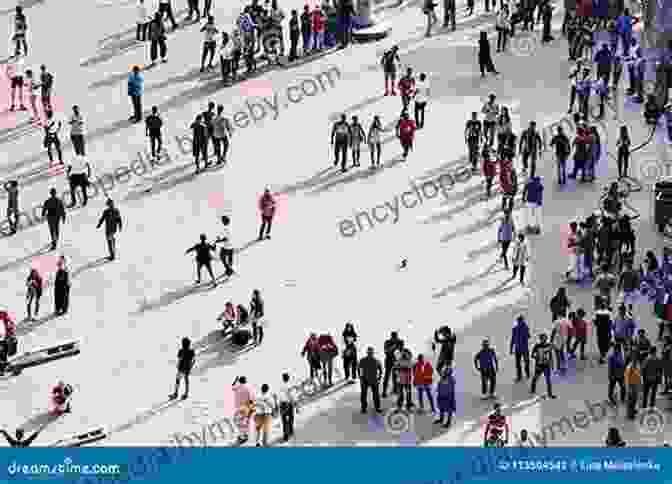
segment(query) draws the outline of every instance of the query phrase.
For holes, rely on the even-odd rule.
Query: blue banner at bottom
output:
[[[648,483],[670,482],[672,475],[665,463],[672,455],[668,448],[635,448],[605,449],[577,448],[547,449],[514,448],[492,449],[464,448],[287,448],[265,449],[170,448],[8,449],[2,451],[3,468],[0,474],[0,483],[36,481],[86,483],[145,482],[191,484],[216,482],[269,483],[284,480],[293,484],[374,484],[456,484],[487,480],[500,484],[530,482],[581,482],[632,483],[632,479],[646,479]]]

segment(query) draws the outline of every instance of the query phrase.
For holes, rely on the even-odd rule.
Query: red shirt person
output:
[[[409,152],[413,147],[414,134],[417,128],[415,121],[411,119],[406,111],[404,111],[397,125],[397,136],[400,140],[403,151],[403,157],[405,161]]]
[[[401,95],[403,108],[406,109],[410,103],[410,100],[413,95],[415,91],[416,87],[415,79],[413,77],[413,72],[411,68],[407,68],[407,74],[401,78],[398,83],[398,87]]]
[[[272,221],[275,214],[276,203],[271,191],[267,188],[259,200],[259,208],[261,215],[262,222],[261,225],[258,240],[270,239],[270,234]]]

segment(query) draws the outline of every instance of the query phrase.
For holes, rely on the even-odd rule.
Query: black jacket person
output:
[[[61,222],[65,222],[65,208],[63,203],[56,195],[56,191],[53,187],[50,191],[50,197],[44,202],[42,210],[42,217],[47,219],[48,224],[51,237],[51,250],[55,250],[59,239],[59,227]]]
[[[339,152],[341,156],[341,167],[342,171],[347,171],[347,150],[351,137],[351,130],[346,120],[346,115],[342,114],[340,120],[333,125],[331,136],[331,144],[334,148],[334,155],[335,157],[334,166],[338,166],[339,162]]]
[[[184,254],[188,254],[192,252],[196,252],[197,277],[196,284],[200,284],[201,280],[201,272],[203,267],[206,267],[214,285],[216,285],[216,280],[213,273],[212,266],[212,254],[216,249],[215,245],[208,243],[207,238],[205,234],[200,234],[200,242],[188,249]]]
[[[112,199],[107,199],[107,207],[103,212],[96,228],[100,228],[103,223],[105,223],[105,231],[109,254],[108,260],[113,261],[116,255],[115,251],[116,247],[116,241],[115,237],[116,233],[122,229],[122,219],[119,210],[115,207]]]

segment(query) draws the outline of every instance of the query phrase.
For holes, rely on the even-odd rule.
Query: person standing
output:
[[[192,252],[196,252],[196,265],[197,279],[195,283],[197,284],[201,284],[201,274],[204,266],[210,275],[213,287],[217,285],[215,277],[212,268],[212,253],[217,249],[214,245],[207,242],[207,238],[205,234],[200,234],[200,242],[191,247],[185,251],[185,255]]]
[[[271,396],[269,392],[270,388],[266,383],[261,386],[261,393],[255,401],[255,415],[256,447],[267,447],[268,443],[269,435],[271,431],[273,422],[273,415],[277,410],[274,399]]]
[[[212,9],[212,6],[213,0],[204,0],[203,16],[205,17],[210,16],[210,13]]]
[[[620,391],[621,403],[625,403],[626,395],[626,390],[624,378],[625,366],[625,361],[621,345],[619,344],[615,344],[612,353],[608,359],[608,377],[609,381],[608,390],[608,396],[611,403],[615,406],[618,405],[613,395],[615,387],[618,384]]]
[[[7,76],[10,81],[11,101],[10,111],[15,111],[16,107],[15,103],[17,90],[19,95],[20,110],[25,111],[26,109],[23,98],[24,77],[24,58],[20,56],[16,56],[15,58],[9,60],[6,69]]]
[[[541,15],[543,21],[542,36],[542,43],[552,42],[554,38],[551,34],[551,23],[554,9],[550,2],[547,2],[540,6],[539,14]]]
[[[291,389],[289,385],[290,375],[287,373],[283,373],[280,390],[276,396],[276,400],[282,422],[283,436],[283,441],[288,442],[293,435],[294,437],[294,421],[295,413],[299,413],[298,403],[296,397]]]
[[[456,31],[456,11],[455,0],[443,0],[444,18],[443,24],[443,28],[448,28],[450,22],[452,25],[452,31]]]
[[[240,376],[235,379],[232,385],[234,396],[234,419],[237,424],[239,435],[237,441],[239,445],[244,444],[249,438],[251,418],[254,412],[255,396],[255,392],[252,386],[248,384],[246,376]]]
[[[423,129],[425,124],[425,111],[428,100],[430,96],[430,91],[429,82],[425,73],[421,73],[417,82],[414,97],[415,101],[414,112],[417,129]]]
[[[128,94],[131,99],[133,110],[133,115],[129,117],[129,121],[136,123],[142,122],[142,97],[144,89],[144,78],[140,71],[139,66],[135,65],[128,77],[127,87]],[[152,23],[156,25],[156,22]]]
[[[60,223],[65,221],[66,217],[64,204],[56,195],[56,188],[50,188],[50,197],[44,202],[42,210],[42,217],[47,219],[51,238],[51,250],[55,250],[59,239],[59,231]]]
[[[352,151],[353,167],[360,167],[361,148],[361,144],[365,141],[366,135],[361,125],[358,120],[358,116],[353,116],[352,121],[350,127],[350,146]]]
[[[172,400],[178,399],[177,398],[181,381],[184,380],[185,384],[185,390],[181,400],[185,400],[188,398],[189,390],[189,376],[195,364],[196,353],[191,347],[191,343],[190,339],[186,337],[182,339],[182,345],[177,355],[177,374],[175,384],[175,389],[173,393],[168,396]]]
[[[520,285],[525,285],[524,279],[527,263],[529,259],[529,247],[525,239],[525,235],[522,233],[518,233],[518,235],[512,258],[513,268],[512,279],[515,279],[518,274],[520,274]]]
[[[641,393],[643,381],[642,380],[642,375],[639,361],[635,358],[633,358],[625,369],[624,376],[624,380],[627,391],[627,418],[631,420],[635,419],[637,412],[637,402]]]
[[[192,21],[195,12],[196,16],[195,22],[196,22],[200,21],[201,15],[201,13],[199,7],[199,0],[187,0],[189,10],[188,14],[186,18],[187,21]]]
[[[416,362],[414,366],[414,380],[413,382],[416,388],[418,399],[418,403],[420,412],[424,412],[423,394],[426,394],[429,401],[432,414],[436,413],[434,401],[432,393],[433,373],[433,368],[430,361],[424,359],[423,355],[419,354]]]
[[[484,116],[483,127],[483,132],[484,142],[488,144],[488,146],[493,146],[497,122],[500,112],[500,106],[495,102],[496,98],[496,94],[490,94],[489,99],[483,106],[481,111]]]
[[[401,356],[394,366],[394,372],[397,374],[399,390],[397,401],[397,406],[399,409],[403,408],[404,400],[406,401],[406,408],[409,412],[413,408],[412,393],[413,371],[413,365],[411,353],[408,349],[403,349],[401,352]]]
[[[378,115],[375,115],[369,129],[367,137],[367,141],[369,148],[371,160],[371,169],[374,169],[380,166],[380,160],[382,148],[382,142],[381,135],[384,130],[383,129],[382,124]]]
[[[16,6],[14,20],[14,28],[12,40],[13,40],[15,45],[14,54],[16,56],[22,55],[21,51],[21,47],[23,47],[23,55],[28,56],[28,47],[26,39],[27,30],[28,30],[27,20],[22,6]]]
[[[205,168],[208,168],[210,165],[208,154],[208,150],[209,144],[212,141],[214,149],[214,142],[213,138],[214,132],[213,120],[216,115],[215,108],[216,104],[212,101],[209,101],[207,110],[202,113],[203,121],[205,125],[206,129],[205,136],[205,153],[204,158],[205,164]]]
[[[233,265],[233,254],[234,252],[231,240],[230,223],[231,222],[229,217],[225,215],[222,215],[221,220],[223,227],[222,234],[216,239],[215,244],[221,243],[222,245],[219,253],[220,259],[225,268],[225,275],[228,277],[234,274]]]
[[[482,31],[479,38],[478,45],[478,61],[481,73],[481,77],[485,77],[486,70],[490,73],[497,75],[499,74],[494,65],[491,54],[491,47],[489,41],[487,37],[487,32]]]
[[[45,114],[47,118],[44,127],[45,136],[44,139],[44,146],[47,150],[51,165],[54,161],[53,157],[52,146],[56,148],[57,153],[60,164],[64,165],[62,153],[62,147],[59,135],[62,126],[62,122],[54,117],[53,111],[49,111]]]
[[[40,69],[41,69],[40,79],[41,97],[42,102],[43,106],[45,112],[53,111],[51,100],[51,96],[53,87],[54,79],[53,75],[47,71],[46,65],[42,64]]]
[[[496,20],[496,29],[498,34],[497,41],[497,47],[496,52],[502,52],[506,50],[506,46],[510,29],[509,10],[507,5],[503,5],[505,6],[498,12]]]
[[[521,362],[524,362],[525,375],[526,379],[530,379],[530,359],[529,346],[530,332],[529,327],[523,315],[519,315],[513,327],[511,337],[510,352],[512,356],[515,356],[516,368],[516,384],[522,380],[523,370]]]
[[[302,55],[305,56],[309,54],[311,48],[312,26],[311,14],[308,5],[306,4],[300,17],[301,32],[302,40]]]
[[[565,185],[567,180],[566,171],[566,162],[571,152],[571,145],[569,140],[564,131],[562,126],[557,126],[557,133],[551,140],[550,147],[555,149],[556,160],[558,169],[558,185]]]
[[[368,391],[371,389],[374,406],[377,413],[382,413],[379,388],[380,382],[382,375],[382,366],[380,362],[374,355],[374,349],[371,347],[367,347],[367,355],[360,360],[358,366],[358,372],[360,380],[361,390],[360,396],[361,408],[361,413],[367,413],[368,401]]]
[[[32,268],[26,281],[27,292],[26,297],[27,314],[26,319],[28,321],[34,321],[39,312],[40,304],[43,288],[43,279],[37,270]],[[33,308],[33,302],[34,304],[34,312],[30,310]]]
[[[388,386],[391,376],[393,379],[393,385],[392,394],[398,394],[398,386],[397,379],[393,377],[394,371],[393,372],[397,357],[397,352],[402,352],[405,343],[398,337],[398,333],[395,331],[391,333],[390,338],[384,342],[384,349],[385,359],[384,363],[385,369],[383,380],[382,397],[386,399]]]
[[[324,49],[325,39],[325,34],[327,18],[325,14],[322,11],[320,6],[316,5],[311,14],[312,28],[312,48],[313,52],[318,52]]]
[[[54,280],[54,293],[55,315],[60,316],[65,314],[69,311],[70,283],[70,279],[69,272],[65,263],[65,259],[62,255],[57,264],[57,271]]]
[[[452,366],[446,366],[440,373],[440,379],[437,386],[436,393],[437,397],[438,417],[434,422],[436,424],[443,424],[444,429],[451,426],[452,415],[456,412],[456,403],[455,392],[456,382],[453,374],[453,370]],[[446,421],[444,424],[444,414],[446,417]]]
[[[301,36],[301,29],[302,25],[300,19],[299,19],[297,10],[293,9],[291,13],[289,24],[290,43],[290,47],[288,59],[289,62],[292,62],[298,59],[298,48],[299,40]]]
[[[199,160],[202,158],[206,169],[208,167],[207,154],[207,127],[203,120],[203,114],[198,114],[193,122],[190,126],[192,133],[192,153],[194,157],[194,161],[196,166],[196,174],[200,173],[201,170]]]
[[[507,254],[515,233],[515,226],[510,212],[506,211],[498,229],[498,241],[501,247],[501,251],[499,259],[503,261],[507,271],[509,268],[509,263]]]
[[[618,175],[619,179],[628,177],[628,173],[631,142],[627,126],[625,125],[620,127],[619,137],[617,141],[618,155],[617,161],[618,167]]]
[[[489,340],[485,339],[482,343],[482,349],[474,356],[474,365],[476,369],[480,374],[481,379],[482,399],[496,398],[495,392],[496,386],[496,375],[498,371],[498,363],[495,351],[490,346]]]
[[[440,345],[439,350],[439,355],[436,367],[438,373],[441,374],[443,369],[448,366],[452,366],[454,360],[454,356],[456,343],[456,336],[448,326],[444,326],[435,331],[434,336],[434,342],[431,344],[434,351],[437,344]]]
[[[258,241],[271,238],[270,235],[272,222],[275,215],[276,205],[275,199],[269,188],[266,188],[259,200],[258,206],[261,217],[261,224],[259,232]]]
[[[157,62],[157,54],[160,53],[161,61],[163,63],[167,62],[166,55],[167,57],[166,31],[161,15],[157,12],[149,27],[150,49],[150,58],[152,67]]]
[[[334,150],[334,166],[338,166],[339,162],[339,156],[340,154],[341,172],[347,172],[347,151],[352,135],[351,129],[347,122],[345,114],[341,114],[340,120],[333,124],[331,135],[331,145]]]
[[[384,53],[381,59],[381,64],[384,73],[385,87],[385,96],[391,95],[396,96],[395,85],[396,87],[396,78],[397,68],[400,63],[400,59],[398,53],[398,46],[395,45],[389,50]]]
[[[347,323],[343,332],[343,338],[344,346],[342,354],[343,362],[343,366],[345,373],[345,380],[354,383],[357,377],[357,365],[358,361],[357,354],[357,348],[356,344],[357,336],[351,323]]]
[[[32,118],[31,116],[30,122],[40,124],[41,118],[37,105],[37,98],[39,90],[39,84],[37,83],[32,70],[28,69],[25,73],[25,83],[26,91],[28,92],[30,108],[32,113]]]
[[[77,105],[72,106],[72,114],[68,122],[71,128],[70,137],[74,151],[76,156],[85,156],[84,129],[84,120]]]
[[[596,329],[598,350],[600,354],[600,364],[604,364],[607,353],[611,345],[612,339],[613,322],[611,314],[607,307],[605,301],[601,296],[597,298],[596,311],[594,317],[594,325]]]
[[[202,52],[200,73],[206,71],[206,59],[209,53],[210,58],[207,67],[208,70],[213,69],[213,63],[216,47],[216,36],[220,30],[216,27],[214,17],[209,15],[206,22],[200,30],[200,32],[204,33],[204,39]]]
[[[528,172],[528,159],[531,163],[530,172],[530,177],[534,177],[536,173],[536,168],[537,160],[542,157],[543,147],[542,139],[536,128],[536,121],[531,121],[528,128],[522,133],[520,140],[518,149],[522,156],[523,172]]]
[[[263,342],[264,330],[263,331],[264,323],[263,325],[264,309],[264,302],[260,295],[260,291],[254,288],[250,304],[250,309],[252,321],[253,336],[254,344],[259,345]]]
[[[163,121],[159,115],[157,106],[153,106],[151,110],[151,114],[145,118],[146,135],[149,139],[152,158],[157,159],[162,150],[162,131]]]
[[[137,16],[136,39],[139,42],[145,42],[147,38],[147,32],[148,28],[151,18],[149,15],[147,7],[144,0],[138,0],[137,9]]]
[[[642,408],[655,408],[656,397],[658,386],[661,384],[663,369],[661,360],[657,356],[657,348],[653,347],[649,349],[649,354],[642,365],[643,386],[642,399]]]
[[[75,156],[73,160],[67,169],[67,174],[70,188],[71,202],[68,208],[73,208],[76,204],[76,189],[80,188],[82,192],[82,206],[86,206],[88,202],[88,197],[87,190],[92,173],[91,166],[85,157],[81,156]]]
[[[539,334],[539,342],[533,347],[531,355],[535,362],[535,369],[531,384],[530,394],[535,394],[537,382],[540,376],[543,374],[546,381],[548,398],[555,399],[556,397],[552,392],[551,372],[552,368],[553,352],[552,344],[548,343],[546,334]]]
[[[223,105],[218,105],[217,109],[217,113],[212,122],[213,124],[213,141],[215,153],[217,160],[217,165],[224,163],[226,163],[226,159],[230,144],[230,139],[232,130],[229,120],[223,115],[224,107]]]
[[[345,48],[351,43],[352,18],[357,15],[354,8],[353,1],[351,0],[341,0],[338,4],[338,21],[340,37],[341,49]]]
[[[469,162],[470,162],[472,168],[472,172],[476,172],[478,168],[478,155],[480,148],[480,144],[483,137],[483,127],[482,123],[478,118],[478,113],[474,111],[472,114],[472,118],[466,122],[464,135],[466,144],[468,149]]]
[[[114,205],[113,201],[108,198],[106,202],[107,207],[103,212],[99,220],[96,228],[99,229],[104,222],[105,224],[105,234],[109,253],[108,260],[111,261],[115,260],[116,256],[116,234],[122,230],[122,219],[119,210]]]
[[[543,185],[539,176],[529,177],[523,192],[523,201],[526,202],[528,213],[526,230],[531,233],[539,235],[541,232],[541,211],[543,203]]]
[[[411,98],[414,95],[416,86],[412,68],[408,67],[405,75],[399,80],[398,84],[398,88],[401,96],[402,104],[402,110],[407,110],[409,106]]]
[[[233,59],[235,47],[233,42],[228,33],[222,31],[222,40],[219,51],[220,53],[220,64],[222,81],[226,86],[230,85],[233,74]]]
[[[438,21],[435,9],[437,5],[433,0],[424,0],[423,8],[423,12],[427,18],[426,28],[425,35],[427,38],[431,36],[431,31],[433,27]]]
[[[179,27],[175,20],[172,8],[171,0],[159,0],[159,8],[158,12],[162,21],[166,15],[170,21],[172,25],[173,30],[175,30]]]
[[[400,119],[397,124],[396,130],[396,134],[400,141],[403,159],[405,162],[409,153],[413,148],[414,139],[414,135],[417,128],[415,121],[410,118],[407,111],[404,110]]]
[[[18,180],[10,180],[4,183],[4,188],[7,193],[7,218],[10,228],[10,235],[16,234],[18,230],[19,217],[18,190]]]

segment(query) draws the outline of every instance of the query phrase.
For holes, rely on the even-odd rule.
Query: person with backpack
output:
[[[395,85],[396,87],[396,75],[398,66],[400,63],[400,59],[398,53],[398,46],[395,45],[389,50],[384,53],[380,62],[383,69],[385,84],[385,96],[391,95],[396,96]]]
[[[331,145],[334,150],[334,166],[338,166],[340,157],[341,171],[343,172],[347,172],[347,150],[352,138],[352,131],[350,126],[348,125],[345,114],[341,114],[340,120],[333,124],[331,135]]]
[[[565,133],[562,126],[558,126],[556,135],[551,140],[550,147],[555,149],[558,174],[558,184],[562,186],[566,184],[567,180],[566,169],[566,162],[571,152],[571,145],[569,139]]]
[[[105,234],[108,247],[108,254],[109,252],[108,260],[111,261],[115,260],[116,254],[116,236],[117,232],[122,230],[122,219],[119,210],[114,205],[113,200],[108,198],[106,202],[107,207],[103,212],[96,228],[100,228],[104,222],[105,224]]]

